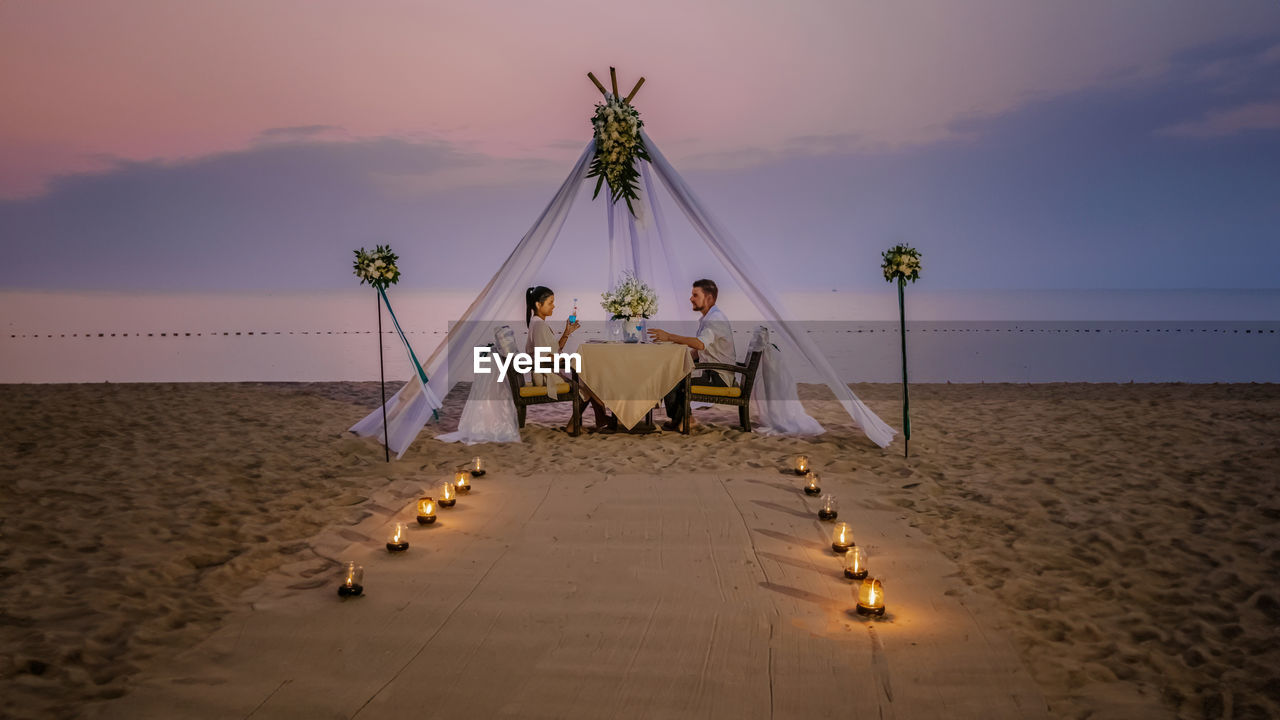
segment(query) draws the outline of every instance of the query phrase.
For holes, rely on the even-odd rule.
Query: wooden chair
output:
[[[572,433],[575,437],[580,433],[582,409],[582,404],[579,392],[579,381],[575,372],[572,381],[559,381],[556,386],[557,398],[548,397],[546,386],[538,386],[525,383],[524,375],[513,370],[508,372],[507,376],[518,418],[519,428],[525,427],[527,406],[563,402],[572,402],[574,422],[580,430]],[[500,349],[493,349],[494,354],[500,353]]]
[[[750,413],[750,398],[763,351],[755,351],[750,354],[745,362],[735,364],[717,363],[695,363],[693,371],[684,379],[685,395],[684,417],[681,430],[683,434],[689,434],[691,421],[691,403],[696,402],[738,406],[741,429],[745,432],[751,432]],[[722,370],[734,373],[736,383],[733,387],[693,384],[693,374],[705,370]]]

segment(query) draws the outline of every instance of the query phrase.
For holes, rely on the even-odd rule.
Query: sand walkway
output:
[[[355,560],[366,568],[364,598],[339,600],[334,565],[314,559],[283,568],[248,593],[253,607],[228,617],[216,633],[118,700],[90,707],[90,718],[172,717],[179,708],[184,718],[595,717],[794,717],[839,714],[887,718],[945,717],[1022,718],[1047,716],[1045,699],[1009,642],[1000,608],[984,604],[949,561],[893,508],[845,499],[841,519],[853,522],[858,542],[870,551],[872,572],[885,578],[889,614],[874,621],[855,616],[850,585],[829,547],[828,525],[815,520],[817,501],[799,492],[795,479],[769,469],[745,473],[524,475],[498,466],[432,526],[411,526],[411,550],[393,556],[382,548],[391,519],[409,520],[419,484],[396,480],[368,505],[375,513],[357,526],[327,532],[314,542],[320,555]]]

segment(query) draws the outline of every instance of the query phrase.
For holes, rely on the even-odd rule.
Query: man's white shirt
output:
[[[698,361],[731,364],[737,364],[736,353],[730,323],[718,306],[713,306],[701,319],[698,326],[696,336],[704,344],[704,349],[698,352]],[[724,380],[726,385],[733,386],[734,374],[727,371],[717,371]]]

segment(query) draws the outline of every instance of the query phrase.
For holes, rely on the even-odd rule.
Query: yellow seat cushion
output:
[[[523,386],[519,388],[519,395],[526,398],[535,397],[544,397],[547,393],[547,389],[543,386]],[[557,396],[563,396],[569,393],[571,385],[567,382],[561,382],[556,384],[556,390]]]
[[[711,396],[730,397],[734,398],[741,397],[741,387],[735,387],[711,386],[699,385],[691,385],[691,393],[695,394]]]

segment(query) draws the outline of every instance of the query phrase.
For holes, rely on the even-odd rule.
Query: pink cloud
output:
[[[582,0],[542,3],[477,0],[461,3],[350,2],[343,0],[194,3],[153,0],[88,3],[70,0],[6,4],[0,30],[0,105],[18,110],[0,114],[0,153],[22,159],[0,179],[0,196],[40,185],[53,174],[82,170],[85,155],[100,154],[138,160],[189,158],[245,148],[267,128],[341,127],[353,137],[392,137],[445,142],[496,158],[569,161],[589,135],[587,118],[597,94],[584,76],[589,69],[603,76],[614,63],[626,88],[642,73],[648,80],[637,101],[652,134],[678,160],[697,157],[710,166],[747,148],[786,153],[793,137],[856,138],[863,148],[897,148],[947,139],[954,119],[1005,112],[1033,99],[1089,87],[1120,67],[1155,74],[1177,50],[1263,28],[1279,14],[1271,2],[1237,7],[1230,13],[1197,1],[1158,4],[1161,22],[1152,22],[1148,4],[1010,3],[1005,0],[863,3],[818,0],[749,4],[684,0],[650,0],[639,13],[633,5]],[[48,148],[34,158],[21,148]]]

